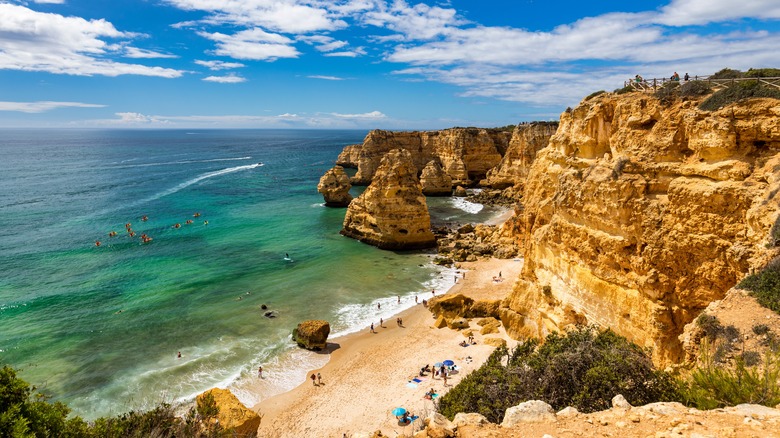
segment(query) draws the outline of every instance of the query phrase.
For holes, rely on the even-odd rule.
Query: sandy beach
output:
[[[329,360],[323,368],[310,370],[307,375],[321,373],[322,383],[316,386],[308,379],[295,389],[262,401],[252,408],[262,416],[258,437],[350,437],[353,433],[380,430],[387,436],[410,434],[422,424],[422,420],[433,410],[433,402],[424,398],[425,393],[431,389],[441,396],[485,361],[495,348],[485,344],[478,330],[474,330],[476,343],[465,348],[458,344],[466,339],[460,331],[433,328],[433,315],[420,304],[396,316],[403,319],[403,326],[399,326],[394,318],[380,326],[378,321],[374,322],[375,334],[368,327],[361,332],[329,340]],[[492,259],[461,264],[465,276],[446,293],[462,293],[475,299],[502,298],[509,292],[522,267],[521,260]],[[447,359],[453,360],[459,369],[457,373],[452,374],[446,387],[442,379],[427,374],[419,384],[409,380],[418,376],[419,368]],[[391,412],[395,407],[402,407],[421,418],[408,426],[401,426]],[[486,336],[505,338],[513,345],[502,329],[500,333]],[[420,301],[431,298],[431,293],[419,296]],[[503,281],[493,281],[500,273]],[[473,320],[472,328],[479,328]]]

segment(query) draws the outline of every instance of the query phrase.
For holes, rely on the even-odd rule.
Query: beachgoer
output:
[[[432,292],[432,295],[435,295],[435,290],[430,291]]]
[[[680,79],[679,74],[675,71],[671,77],[670,79],[673,81],[679,81]]]
[[[95,241],[95,246],[98,247],[101,245],[101,242],[98,240]]]
[[[417,305],[418,301],[418,297],[419,296],[415,295],[415,302]]]
[[[377,303],[377,309],[380,310],[381,310],[381,303]]]
[[[397,303],[400,304],[401,300],[400,294],[397,298]]]
[[[317,376],[318,384],[319,384],[323,383],[321,381],[321,375],[318,371]]]
[[[145,215],[143,215],[141,219],[141,220],[145,222],[148,221],[148,217]]]
[[[260,306],[262,310],[267,310],[267,308],[268,308],[266,304],[263,304]]]
[[[383,327],[383,318],[380,318],[380,327]]]
[[[447,375],[445,371],[444,373],[442,373],[443,378],[444,382],[444,385],[446,388],[447,384]]]
[[[204,223],[204,225],[208,225],[209,224],[208,220],[205,220]]]
[[[176,223],[173,227],[178,229],[179,227],[180,229],[181,225],[180,223]]]
[[[371,333],[375,333],[374,326],[374,325],[372,322],[370,326],[370,331]]]
[[[177,358],[181,358],[182,356],[180,350],[177,354]]]
[[[640,83],[643,82],[643,79],[638,73],[635,77],[635,81],[636,83]]]
[[[310,377],[310,378],[312,381],[314,386],[318,386],[316,382],[316,375],[313,373]]]
[[[289,254],[287,253],[285,253],[285,258],[288,258],[289,260]]]
[[[258,369],[258,377],[260,378],[264,377],[262,375],[263,369],[261,365]]]
[[[199,217],[202,215],[198,212],[197,212],[193,214],[193,217]]]
[[[501,278],[502,278],[502,273],[500,270],[498,277]]]

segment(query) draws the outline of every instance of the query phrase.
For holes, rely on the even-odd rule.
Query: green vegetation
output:
[[[507,408],[528,400],[543,400],[558,410],[570,405],[586,413],[611,408],[611,398],[620,393],[632,404],[643,404],[659,401],[670,401],[680,399],[676,381],[667,373],[655,369],[646,352],[610,330],[599,332],[594,327],[582,327],[562,335],[555,333],[548,336],[542,346],[533,340],[524,342],[512,351],[497,349],[482,367],[468,376],[440,400],[439,411],[450,419],[458,412],[479,412],[493,422],[500,423]]]
[[[604,90],[601,90],[594,92],[587,96],[583,101],[587,101],[593,98],[602,94],[604,94],[607,92]]]
[[[710,94],[712,90],[707,82],[701,81],[691,81],[683,83],[680,87],[680,97],[691,97],[702,96]]]
[[[710,76],[710,79],[726,79],[739,78],[743,77],[742,71],[726,68],[725,68]]]
[[[729,104],[748,98],[757,98],[762,97],[769,98],[780,99],[780,90],[763,86],[757,81],[746,81],[737,83],[727,88],[717,92],[700,104],[699,108],[706,111],[713,111],[721,108]]]
[[[680,83],[677,81],[671,81],[665,83],[655,91],[654,95],[661,103],[665,105],[669,105],[675,101],[679,97],[680,93]]]
[[[780,314],[780,256],[770,261],[764,269],[743,279],[736,288],[748,290],[752,296],[762,305]]]
[[[709,341],[703,341],[701,348],[701,365],[693,372],[689,381],[683,391],[686,404],[702,409],[712,409],[744,403],[753,403],[768,406],[774,406],[780,402],[780,356],[775,352],[768,351],[765,355],[762,363],[760,354],[753,352],[747,352],[735,358],[732,365],[727,367],[717,364],[710,352]]]
[[[149,412],[130,412],[114,417],[101,417],[90,424],[79,417],[68,418],[70,410],[65,404],[58,402],[50,403],[45,395],[39,393],[25,381],[17,377],[15,370],[7,366],[0,369],[0,437],[27,438],[41,438],[54,437],[73,438],[156,437],[160,438],[177,437],[218,437],[227,435],[218,424],[206,425],[198,421],[195,410],[191,408],[184,419],[177,417],[172,405],[163,403]],[[204,412],[216,414],[216,403],[211,406],[205,406]],[[199,402],[198,413],[202,409]]]
[[[764,77],[780,77],[780,69],[774,68],[764,68],[756,69],[750,68],[744,75],[744,77],[753,77],[757,78]]]
[[[629,86],[624,86],[626,87],[616,89],[612,92],[619,95],[637,91],[633,87]]]

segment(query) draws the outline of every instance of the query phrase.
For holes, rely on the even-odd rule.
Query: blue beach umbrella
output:
[[[392,414],[397,417],[400,416],[404,415],[407,412],[405,408],[399,407],[392,409]]]
[[[450,360],[444,360],[442,363],[443,365],[448,366],[452,366],[454,365],[454,361]]]

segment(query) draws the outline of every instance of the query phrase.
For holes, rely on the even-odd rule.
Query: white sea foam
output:
[[[253,169],[264,165],[260,163],[238,166],[205,173],[182,183],[174,187],[154,195],[144,200],[144,202],[148,202],[170,195],[199,182],[206,179],[231,173],[239,171]]]
[[[471,214],[477,214],[485,207],[481,204],[468,201],[464,198],[456,197],[451,198],[452,205],[456,208]]]

